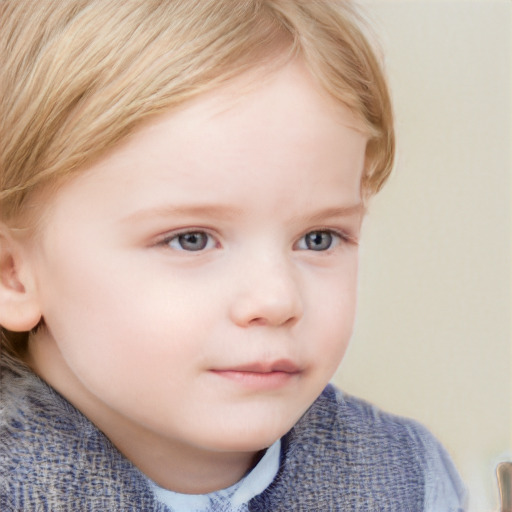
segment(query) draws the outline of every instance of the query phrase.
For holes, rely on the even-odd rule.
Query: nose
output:
[[[293,325],[303,316],[303,307],[298,277],[291,264],[266,256],[257,261],[253,258],[239,271],[236,286],[238,291],[234,293],[230,313],[232,321],[239,326],[246,327],[253,325],[280,326]]]

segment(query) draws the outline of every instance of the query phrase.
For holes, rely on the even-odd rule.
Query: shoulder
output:
[[[332,411],[336,418],[336,431],[340,432],[348,428],[372,441],[373,451],[385,460],[394,461],[407,460],[416,464],[421,471],[425,485],[425,494],[427,506],[435,502],[435,497],[454,495],[460,504],[464,499],[465,493],[464,487],[451,459],[444,448],[428,429],[414,420],[385,412],[367,401],[351,396],[332,386],[328,386],[316,404],[321,409],[325,408]]]
[[[69,510],[71,495],[74,508],[82,510],[135,510],[132,504],[152,503],[153,497],[146,483],[136,468],[127,461],[95,426],[59,394],[25,367],[15,364],[1,365],[0,458],[2,473],[0,480],[0,510]]]
[[[454,512],[463,510],[465,497],[463,485],[447,453],[429,431],[415,421],[390,414],[363,400],[348,395],[329,385],[284,440],[282,472],[277,483],[285,486],[307,488],[310,496],[308,506],[321,502],[326,509],[337,510],[394,511],[435,511]],[[295,507],[304,507],[305,503],[293,503]],[[308,498],[297,498],[298,502]]]
[[[332,418],[330,423],[333,454],[341,448],[354,451],[353,461],[365,468],[370,462],[376,475],[387,471],[390,476],[394,473],[396,480],[407,487],[423,490],[424,510],[460,510],[464,507],[465,497],[465,490],[461,480],[447,452],[435,437],[422,425],[416,421],[388,413],[366,401],[347,394],[330,384],[308,412],[312,418],[328,416]],[[312,424],[307,415],[304,420],[307,431]],[[386,485],[395,485],[387,477]]]

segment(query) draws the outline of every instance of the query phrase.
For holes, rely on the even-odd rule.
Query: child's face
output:
[[[37,333],[29,346],[33,362],[40,373],[121,445],[125,433],[134,446],[149,437],[153,443],[195,450],[253,452],[266,447],[289,430],[324,388],[341,360],[351,334],[355,310],[358,255],[357,242],[363,213],[360,190],[366,140],[350,112],[320,94],[304,69],[296,62],[281,70],[253,90],[233,101],[236,85],[202,96],[175,113],[163,116],[142,129],[125,144],[66,185],[53,197],[41,234],[41,242],[31,254],[40,308],[48,329]]]

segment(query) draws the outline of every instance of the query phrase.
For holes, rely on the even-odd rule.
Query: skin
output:
[[[30,338],[28,361],[38,373],[105,432],[124,455],[161,486],[180,492],[199,494],[226,487],[238,481],[257,460],[262,451],[290,429],[323,390],[342,359],[353,329],[356,299],[359,236],[363,212],[360,186],[367,140],[351,112],[322,93],[301,63],[295,60],[233,100],[238,82],[201,96],[176,111],[152,120],[116,149],[63,186],[51,199],[39,234],[24,247],[24,270],[32,277],[34,298],[46,325]]]

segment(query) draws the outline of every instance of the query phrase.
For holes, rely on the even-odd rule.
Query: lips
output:
[[[230,367],[219,371],[227,371],[249,373],[263,374],[275,372],[279,372],[293,374],[301,372],[299,366],[290,360],[282,359],[272,362],[256,362]]]
[[[292,361],[286,359],[282,359],[271,362],[253,362],[211,371],[211,373],[219,377],[225,382],[229,382],[234,385],[239,389],[250,390],[250,392],[274,392],[280,389],[286,388],[293,383],[298,381],[302,371],[299,366]]]

